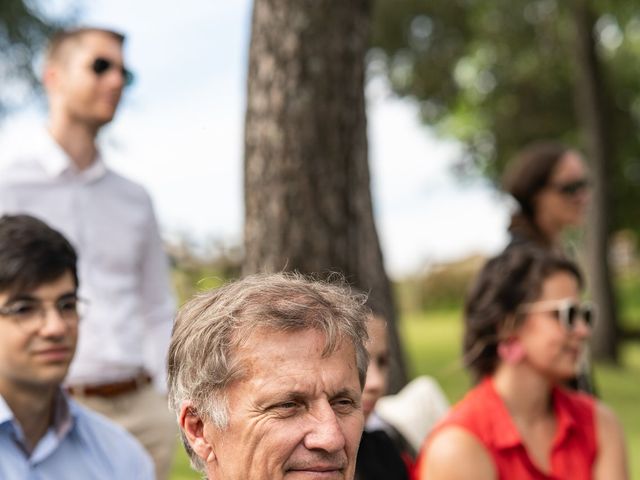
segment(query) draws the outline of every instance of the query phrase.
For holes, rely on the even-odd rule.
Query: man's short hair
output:
[[[121,44],[123,44],[126,38],[124,34],[113,30],[93,27],[77,27],[79,28],[57,30],[52,36],[47,47],[45,58],[47,62],[59,60],[63,57],[68,47],[79,42],[86,34],[95,33],[101,33],[111,36]]]
[[[325,339],[323,355],[330,355],[339,348],[342,341],[351,342],[354,347],[360,384],[364,385],[368,363],[366,321],[368,310],[364,305],[365,296],[353,293],[344,283],[316,281],[295,273],[253,275],[211,291],[199,294],[182,307],[175,322],[168,356],[168,381],[170,406],[179,414],[183,401],[191,400],[193,411],[222,430],[227,426],[229,412],[224,391],[231,383],[241,378],[244,372],[236,357],[237,348],[254,330],[263,329],[279,332],[292,332],[313,329],[323,332]],[[186,449],[195,468],[202,469],[201,461],[192,450],[181,431]]]
[[[14,293],[33,290],[44,284],[52,282],[58,279],[66,272],[71,273],[77,287],[78,283],[76,262],[77,256],[74,249],[64,236],[41,221],[29,215],[5,215],[0,218],[0,292]]]

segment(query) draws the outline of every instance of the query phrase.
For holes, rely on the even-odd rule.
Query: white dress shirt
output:
[[[67,379],[70,385],[107,383],[134,377],[144,368],[153,376],[156,388],[162,392],[166,391],[166,358],[175,306],[169,279],[167,258],[164,252],[150,198],[144,188],[107,168],[100,157],[86,170],[77,170],[67,155],[46,131],[42,129],[8,159],[3,159],[2,164],[7,166],[0,174],[0,214],[28,213],[41,219],[65,235],[78,252],[79,296],[88,300],[88,311],[81,320],[78,348]]]

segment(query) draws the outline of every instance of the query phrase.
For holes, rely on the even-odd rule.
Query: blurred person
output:
[[[511,239],[511,245],[531,244],[547,249],[563,251],[562,235],[568,228],[581,226],[584,220],[589,198],[589,184],[588,173],[583,158],[578,152],[558,143],[550,142],[537,142],[525,147],[508,166],[503,181],[503,189],[517,201],[518,210],[513,214],[509,228]]]
[[[559,143],[546,141],[533,143],[524,148],[513,160],[507,169],[503,181],[503,187],[516,201],[519,208],[512,216],[509,230],[511,238],[508,248],[515,246],[528,245],[576,256],[575,248],[567,248],[567,244],[563,240],[563,234],[573,228],[583,226],[589,199],[589,185],[588,172],[582,157],[577,151]],[[567,384],[573,388],[590,393],[596,393],[591,371],[589,354],[585,354],[576,376],[570,379]]]
[[[475,282],[466,301],[464,348],[465,360],[479,383],[450,412],[429,437],[417,461],[420,480],[493,479],[542,479],[555,478],[619,480],[628,478],[622,429],[612,411],[588,394],[563,389],[561,383],[574,374],[580,356],[591,331],[594,311],[579,299],[583,283],[582,276],[573,262],[558,254],[530,247],[516,247],[508,250],[485,265]]]
[[[212,480],[353,479],[358,445],[363,427],[362,393],[368,361],[366,347],[366,312],[360,300],[344,287],[306,279],[296,274],[265,274],[251,276],[197,296],[182,307],[176,319],[169,352],[168,369],[170,405],[177,415],[184,444],[193,466]]]
[[[28,213],[44,220],[66,236],[79,252],[80,295],[90,301],[92,307],[84,320],[76,354],[66,381],[70,391],[78,401],[118,422],[136,436],[154,458],[159,479],[167,478],[176,444],[175,423],[166,408],[166,374],[165,363],[174,312],[174,303],[169,281],[168,268],[150,198],[144,188],[108,169],[95,142],[100,129],[113,119],[124,89],[134,79],[123,59],[124,36],[114,31],[94,28],[80,28],[59,32],[52,37],[45,57],[42,81],[48,98],[49,116],[46,128],[36,131],[20,148],[0,176],[0,213]]]
[[[67,240],[59,233],[33,217],[20,215],[0,217],[0,479],[31,479],[52,480],[78,478],[99,480],[124,479],[151,480],[155,478],[151,459],[138,442],[119,426],[79,405],[67,396],[61,385],[74,354],[80,319],[80,300],[77,295],[76,253]]]
[[[387,432],[385,426],[378,423],[379,428],[368,426],[363,433],[358,452],[356,468],[356,480],[409,480],[410,471],[413,465],[411,458],[403,457],[401,451]],[[362,402],[365,421],[369,420],[379,399],[387,392],[389,369],[391,358],[389,349],[387,327],[385,319],[376,313],[372,313],[368,316],[367,325],[368,339],[366,346],[369,356],[369,361],[365,383],[362,396]]]

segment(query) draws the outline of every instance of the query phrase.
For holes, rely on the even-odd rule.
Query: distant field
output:
[[[459,363],[460,341],[462,331],[458,312],[454,310],[444,310],[404,316],[400,328],[406,349],[412,376],[426,374],[436,378],[452,403],[460,398],[469,387],[469,378]],[[640,413],[638,405],[640,401],[640,344],[623,346],[623,368],[617,368],[601,365],[596,366],[596,382],[603,399],[617,412],[625,429],[631,465],[632,479],[640,480]],[[201,478],[191,471],[185,455],[180,447],[171,480],[193,480]]]

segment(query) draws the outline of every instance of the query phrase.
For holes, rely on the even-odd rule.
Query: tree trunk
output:
[[[324,275],[334,272],[341,272],[350,283],[370,293],[381,305],[389,326],[392,350],[397,361],[392,376],[392,388],[396,389],[405,383],[405,370],[395,326],[396,318],[390,283],[384,269],[382,255],[373,218],[368,161],[364,88],[365,56],[369,44],[370,0],[254,0],[249,63],[247,109],[245,123],[245,258],[242,272],[293,270]]]
[[[616,303],[612,284],[608,253],[608,241],[610,230],[610,173],[613,169],[614,152],[611,131],[611,116],[608,112],[604,84],[597,55],[594,34],[594,17],[588,0],[573,0],[573,13],[575,28],[575,36],[576,68],[575,72],[577,113],[580,120],[588,156],[591,160],[593,193],[588,235],[588,255],[589,281],[593,298],[598,307],[599,314],[592,337],[593,356],[600,359],[617,362],[618,358],[618,337]]]

